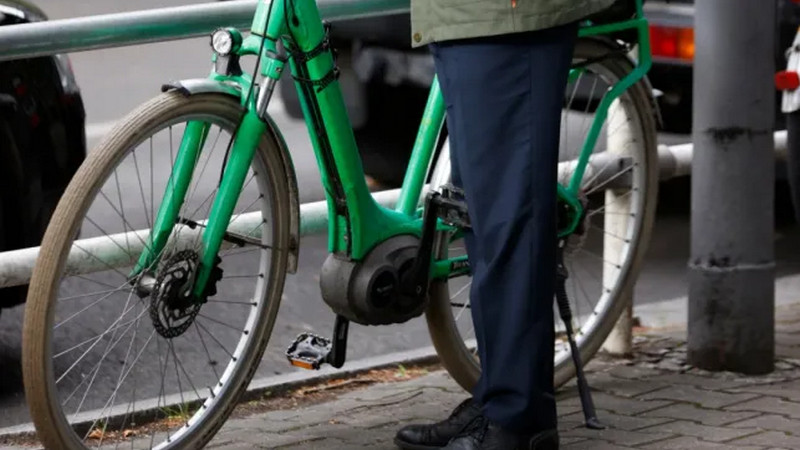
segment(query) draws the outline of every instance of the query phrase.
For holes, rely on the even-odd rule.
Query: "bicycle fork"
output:
[[[228,225],[262,134],[266,131],[266,124],[252,108],[247,110],[236,131],[228,159],[224,167],[224,172],[207,221],[204,225],[200,263],[193,277],[193,284],[187,284],[183,293],[194,301],[204,301],[210,279],[222,241],[226,239],[240,244],[248,239],[227,232]],[[141,296],[149,295],[153,284],[151,277],[155,266],[159,260],[175,227],[185,225],[194,229],[198,224],[179,216],[198,160],[211,124],[191,120],[186,127],[166,189],[151,232],[149,245],[145,248],[129,278],[136,281]],[[265,103],[270,98],[263,95]]]

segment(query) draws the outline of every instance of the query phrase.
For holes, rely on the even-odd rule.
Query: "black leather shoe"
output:
[[[483,416],[478,416],[451,440],[444,450],[559,450],[559,439],[557,430],[548,430],[532,435],[521,435],[510,432],[492,423]]]
[[[420,450],[439,449],[445,446],[463,428],[475,418],[480,416],[480,407],[469,398],[457,406],[448,418],[437,423],[422,425],[408,425],[397,432],[394,443],[399,447],[406,450]]]

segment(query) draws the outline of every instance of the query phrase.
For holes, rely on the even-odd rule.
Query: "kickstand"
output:
[[[595,407],[592,398],[590,389],[584,373],[580,354],[574,339],[572,325],[572,315],[566,291],[565,282],[568,277],[568,273],[564,264],[563,256],[566,239],[559,239],[557,253],[557,280],[555,292],[556,300],[561,318],[564,323],[570,347],[570,351],[576,370],[576,375],[578,388],[585,420],[586,428],[599,430],[607,428],[597,419]]]

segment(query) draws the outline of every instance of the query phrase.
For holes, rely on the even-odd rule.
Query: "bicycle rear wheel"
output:
[[[584,364],[594,355],[609,333],[626,304],[626,295],[631,292],[650,234],[655,211],[658,182],[656,139],[652,105],[644,83],[640,82],[629,89],[613,104],[593,152],[594,170],[588,170],[582,181],[582,195],[587,202],[587,214],[582,233],[570,236],[565,261],[570,274],[566,284],[576,325],[576,339]],[[633,68],[629,60],[615,45],[600,40],[580,39],[575,49],[573,65],[586,64],[585,72],[567,86],[562,121],[562,134],[560,148],[559,181],[564,185],[570,181],[572,162],[579,153],[594,117],[594,110],[605,89],[629,73]],[[443,364],[456,381],[466,390],[471,391],[481,373],[470,309],[470,277],[463,276],[432,283],[430,290],[431,303],[426,315],[433,344]],[[560,319],[555,311],[557,328],[554,385],[560,386],[574,376],[574,370]],[[449,149],[446,143],[434,166],[430,186],[435,189],[450,181]],[[463,242],[444,238],[439,257],[465,255]]]
[[[47,449],[109,446],[173,448],[200,448],[224,422],[258,366],[277,314],[286,271],[289,242],[289,189],[280,155],[280,143],[268,134],[262,138],[229,226],[258,243],[240,247],[225,243],[218,256],[222,277],[216,284],[217,292],[200,305],[185,305],[164,294],[172,282],[180,285],[196,268],[202,246],[201,226],[177,226],[151,268],[155,273],[151,293],[135,288],[127,281],[140,249],[147,246],[148,234],[168,182],[185,126],[190,121],[201,121],[209,127],[179,216],[199,223],[208,216],[225,158],[226,146],[243,113],[236,99],[217,94],[186,96],[175,92],[163,94],[137,108],[91,153],[69,185],[46,232],[32,278],[23,331],[23,374],[27,400],[39,437]],[[95,270],[79,269],[94,265]]]

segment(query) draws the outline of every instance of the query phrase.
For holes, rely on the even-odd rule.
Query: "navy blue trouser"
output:
[[[546,30],[486,38],[442,42],[430,45],[445,102],[450,141],[453,182],[465,190],[473,231],[465,238],[472,271],[471,308],[483,373],[472,397],[482,405],[484,416],[501,426],[517,432],[532,433],[556,427],[556,410],[553,388],[555,258],[556,246],[556,185],[561,113],[567,76],[577,33],[576,24]]]

